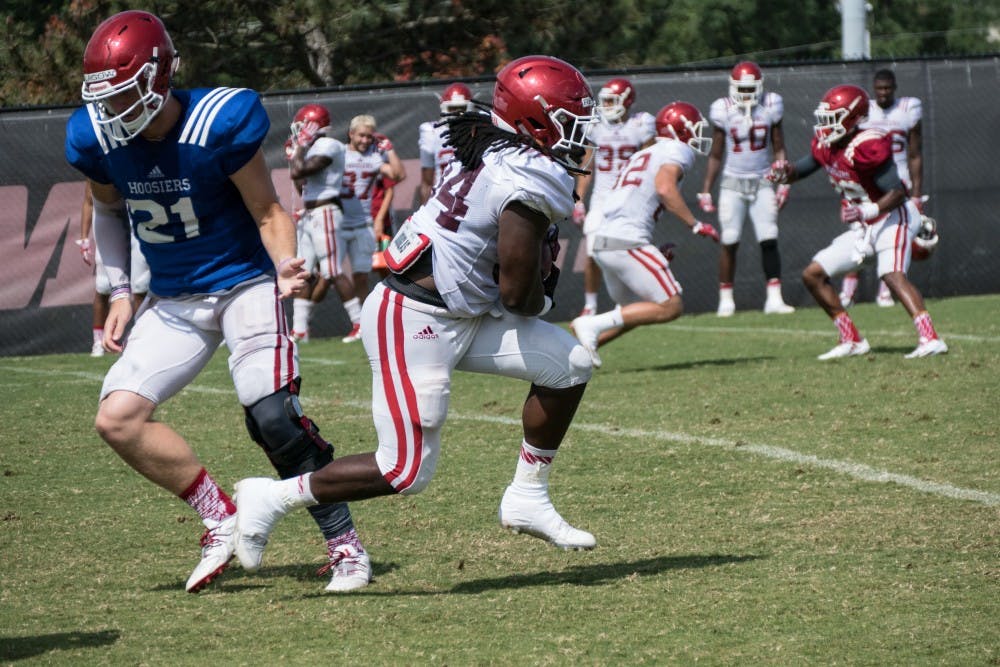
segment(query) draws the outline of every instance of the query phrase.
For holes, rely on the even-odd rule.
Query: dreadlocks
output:
[[[485,153],[509,147],[532,148],[542,150],[530,137],[509,132],[494,125],[489,116],[477,111],[450,115],[438,124],[447,124],[448,128],[444,134],[445,144],[455,149],[455,158],[459,160],[466,170],[473,170],[480,166]]]

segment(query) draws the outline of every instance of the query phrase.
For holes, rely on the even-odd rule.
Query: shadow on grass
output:
[[[611,581],[626,579],[637,576],[650,576],[673,570],[702,568],[756,560],[761,557],[754,555],[719,555],[667,556],[624,562],[601,563],[569,567],[559,572],[538,572],[530,574],[516,574],[508,576],[476,580],[457,584],[448,592],[474,594],[490,590],[513,589],[533,586],[569,584],[588,586],[605,584]]]
[[[329,582],[330,574],[318,574],[322,564],[318,562],[307,564],[303,563],[269,567],[265,564],[258,572],[248,573],[239,566],[231,563],[230,567],[204,589],[205,594],[214,591],[231,593],[246,590],[252,590],[270,586],[269,579],[292,579],[300,581],[315,581],[324,585]],[[397,563],[372,562],[372,578],[390,573],[399,568]],[[184,591],[186,579],[179,579],[174,583],[157,585],[151,588],[152,591]]]
[[[52,651],[98,647],[115,643],[121,634],[116,630],[105,630],[93,632],[69,632],[13,637],[0,636],[0,660],[7,661],[20,660],[40,655]]]
[[[770,361],[777,359],[775,356],[759,356],[755,357],[747,357],[694,360],[681,363],[667,364],[652,366],[644,366],[632,368],[612,369],[619,373],[635,373],[655,371],[688,370],[701,367],[718,366],[728,366],[743,365],[757,362]]]

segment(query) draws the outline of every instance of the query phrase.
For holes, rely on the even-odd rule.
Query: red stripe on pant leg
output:
[[[282,363],[282,347],[283,337],[281,331],[281,324],[279,323],[275,338],[273,369],[273,385],[272,392],[282,388],[281,379],[282,373],[281,369]],[[278,299],[277,284],[275,281],[275,292],[274,296],[275,308],[275,316],[278,322],[281,322],[279,318],[282,314],[280,299]]]
[[[903,271],[905,255],[907,251],[908,212],[905,206],[899,208],[899,222],[897,223],[894,244],[894,256],[893,271]]]
[[[666,267],[659,262],[658,258],[646,251],[640,249],[628,250],[630,256],[634,259],[645,269],[651,273],[667,294],[669,297],[678,293],[678,286],[667,271]]]
[[[385,402],[391,416],[396,436],[397,449],[395,466],[384,474],[384,478],[399,491],[405,481],[395,485],[396,480],[401,476],[409,461],[405,423],[395,387],[388,346],[388,317],[390,306],[392,305],[396,319],[401,319],[401,309],[398,304],[391,304],[391,300],[394,293],[390,290],[384,290],[379,308],[377,325],[380,365]],[[394,352],[401,345],[397,342],[394,347]]]
[[[415,391],[406,365],[405,346],[402,311],[403,294],[394,293],[397,312],[394,324],[395,356],[398,362],[398,372],[406,404],[406,413],[410,418],[410,423],[413,436],[413,463],[409,473],[396,489],[401,491],[413,484],[422,462],[422,450],[423,438],[421,421]]]
[[[328,272],[332,278],[340,274],[337,259],[337,247],[333,209],[329,207],[325,207],[323,211],[323,223],[325,243],[327,252]]]

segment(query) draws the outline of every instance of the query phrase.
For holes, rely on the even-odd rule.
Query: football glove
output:
[[[721,240],[716,229],[711,224],[698,221],[697,220],[692,228],[693,234],[707,237],[717,243]]]
[[[572,217],[572,221],[578,226],[582,225],[586,217],[586,207],[582,201],[577,201],[574,206]]]
[[[82,259],[87,266],[90,266],[93,258],[92,249],[89,238],[85,238],[74,241],[79,248]]]
[[[376,143],[376,149],[381,153],[387,153],[393,149],[393,145],[390,139],[386,135],[380,134],[374,134],[373,138]]]
[[[872,202],[865,202],[857,205],[851,204],[843,205],[841,209],[841,221],[846,224],[857,222],[864,222],[879,216],[879,209],[878,205]]]
[[[548,246],[551,254],[551,260],[554,264],[558,258],[561,248],[559,240],[559,231],[557,225],[551,224],[547,230],[544,241]]]
[[[790,193],[790,186],[787,184],[780,184],[776,189],[775,198],[777,209],[780,211],[787,203]]]
[[[298,133],[295,138],[296,143],[301,146],[306,147],[311,146],[319,134],[320,126],[314,121],[309,121],[304,123],[303,123]]]
[[[782,184],[788,183],[794,171],[793,165],[787,160],[776,160],[771,164],[770,171],[765,175],[765,179],[775,183]]]
[[[713,202],[712,194],[709,192],[697,193],[698,204],[702,211],[709,213],[715,212],[716,208]]]

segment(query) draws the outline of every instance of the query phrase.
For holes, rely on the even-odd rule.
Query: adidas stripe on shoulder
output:
[[[186,143],[206,147],[213,124],[227,102],[247,88],[229,88],[225,87],[211,90],[192,108],[182,130],[178,143]]]

